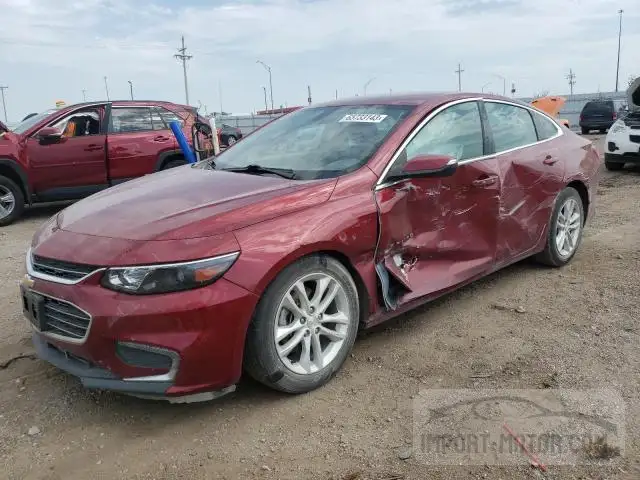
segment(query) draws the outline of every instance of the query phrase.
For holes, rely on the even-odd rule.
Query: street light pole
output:
[[[131,100],[134,100],[133,89],[133,85],[132,81],[129,80],[128,82],[130,87],[130,92]]]
[[[364,89],[363,87],[364,92],[364,96],[366,96],[367,92],[367,88],[375,79],[375,77],[373,77],[367,81],[364,85]]]
[[[498,78],[502,79],[503,83],[503,96],[506,96],[506,78],[502,76],[497,74],[494,74],[492,75]]]
[[[268,106],[267,97],[267,91],[265,86],[263,86],[264,97],[265,107],[265,111],[267,111],[269,110]]]
[[[482,86],[481,91],[483,93],[484,93],[484,89],[492,83],[493,82],[490,82],[486,83],[486,84]]]
[[[8,119],[6,107],[4,91],[9,88],[7,87],[9,86],[0,86],[0,91],[2,99],[2,103],[4,112],[5,122],[8,123]]]
[[[272,74],[271,67],[265,63],[260,60],[257,60],[256,64],[257,63],[261,64],[268,72],[269,76],[270,97],[271,107],[272,112],[274,109],[273,91],[272,84]]]
[[[86,89],[82,89],[83,101],[86,102]]]
[[[618,47],[617,60],[616,81],[616,85],[615,92],[618,92],[619,82],[620,57],[621,43],[622,16],[624,11],[621,8],[618,12],[620,17],[619,22],[619,30]]]
[[[108,85],[107,80],[107,76],[104,76],[104,79],[105,89],[108,102],[110,100],[109,95]]]

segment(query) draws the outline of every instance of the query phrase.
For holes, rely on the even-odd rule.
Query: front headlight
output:
[[[610,129],[611,134],[612,133],[618,133],[624,131],[626,128],[626,126],[622,120],[617,120],[612,126]]]
[[[233,264],[239,255],[239,251],[231,254],[200,260],[180,263],[110,268],[106,270],[102,279],[102,287],[130,294],[154,294],[174,292],[198,288],[211,284],[221,277]]]

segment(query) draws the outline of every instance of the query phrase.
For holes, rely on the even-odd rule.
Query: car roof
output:
[[[515,99],[497,95],[492,95],[483,93],[463,92],[419,92],[415,93],[384,95],[368,96],[358,96],[330,101],[312,105],[315,106],[334,106],[399,105],[422,106],[435,105],[447,103],[454,101],[468,99],[480,98],[488,100],[492,99],[505,101],[530,107],[530,105]]]
[[[110,103],[114,106],[137,106],[141,107],[153,105],[157,105],[171,107],[181,109],[195,109],[195,107],[166,101],[150,100],[110,100],[108,101],[100,101],[84,102],[68,105],[62,108],[56,110],[56,112],[68,112],[80,108],[93,106],[108,103]]]

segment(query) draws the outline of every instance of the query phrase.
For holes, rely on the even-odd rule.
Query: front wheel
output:
[[[21,216],[24,210],[25,204],[24,196],[19,186],[13,181],[6,177],[0,176],[0,226],[3,226],[11,224]]]
[[[238,142],[237,141],[236,137],[232,135],[231,135],[227,137],[226,145],[230,147],[231,146]]]
[[[584,223],[584,207],[579,193],[573,187],[567,187],[558,196],[550,219],[545,250],[536,257],[539,262],[554,267],[560,267],[569,263],[574,256],[581,242]]]
[[[162,169],[163,170],[165,170],[179,167],[185,165],[186,165],[187,162],[182,158],[178,158],[170,160],[169,161],[165,163]]]
[[[328,381],[340,368],[346,359],[355,341],[359,320],[359,305],[357,288],[348,270],[339,261],[327,256],[311,256],[294,263],[280,273],[266,291],[259,303],[247,335],[244,359],[244,368],[253,378],[274,389],[289,393],[303,393],[316,389]]]

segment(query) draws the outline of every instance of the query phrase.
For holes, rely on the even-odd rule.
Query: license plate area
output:
[[[40,331],[46,330],[46,325],[44,309],[45,299],[42,295],[40,295],[21,286],[21,291],[23,307],[23,313],[33,326]]]

